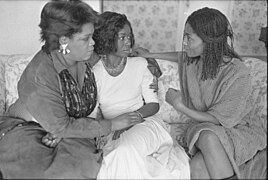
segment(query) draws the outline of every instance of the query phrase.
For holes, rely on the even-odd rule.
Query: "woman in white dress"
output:
[[[148,87],[154,78],[151,72],[147,69],[148,64],[145,58],[137,57],[128,57],[134,42],[134,38],[130,22],[125,15],[112,12],[104,12],[101,16],[104,20],[102,24],[95,30],[93,38],[95,42],[95,51],[101,55],[101,60],[94,66],[93,70],[95,75],[98,91],[98,98],[99,106],[105,119],[111,119],[125,113],[134,113],[141,122],[120,133],[114,132],[104,138],[107,141],[103,148],[103,159],[101,168],[97,179],[190,179],[189,159],[184,150],[181,146],[174,147],[172,139],[167,130],[166,124],[157,116],[159,105],[156,92]]]

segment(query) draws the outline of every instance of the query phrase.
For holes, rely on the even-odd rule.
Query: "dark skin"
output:
[[[221,143],[216,135],[210,131],[205,131],[201,133],[199,138],[195,145],[199,151],[193,157],[190,162],[191,172],[191,179],[219,179],[234,176],[234,171],[227,155]],[[165,98],[166,102],[170,104],[175,110],[181,112],[191,118],[199,122],[209,122],[219,126],[220,122],[212,115],[206,112],[198,111],[189,108],[183,103],[181,94],[180,90],[169,88],[166,94]],[[203,40],[195,33],[190,25],[186,23],[185,32],[185,37],[189,36],[189,38],[184,38],[184,44],[186,52],[189,57],[195,57],[202,56],[203,52]],[[156,58],[176,62],[180,61],[181,52],[151,53],[146,49],[140,47],[135,49],[136,53],[140,56],[147,58]]]
[[[52,148],[56,146],[61,140],[63,138],[58,138],[53,134],[48,132],[42,139],[42,142],[47,146]],[[116,119],[112,122],[116,123],[118,118],[120,120],[122,118],[132,118],[136,120],[129,126],[129,127],[134,125],[143,121],[143,120],[139,114],[135,112],[129,112],[131,113],[126,113],[119,116],[115,118]],[[89,63],[90,61],[91,66],[93,66],[99,61],[100,57],[97,53],[94,52],[91,56],[90,59]],[[154,89],[154,93],[158,91],[158,79],[156,78],[154,78],[153,82],[149,85],[150,89]],[[100,111],[98,111],[97,116],[95,120],[97,121],[102,119],[103,116],[102,115]],[[124,129],[126,127],[122,127],[122,128],[113,129],[116,130]],[[118,124],[117,127],[119,126],[120,127]],[[119,122],[121,121],[117,121]]]

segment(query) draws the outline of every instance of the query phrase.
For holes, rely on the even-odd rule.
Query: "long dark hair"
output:
[[[221,64],[227,62],[224,62],[223,57],[236,58],[240,59],[239,55],[234,51],[233,44],[234,38],[232,29],[230,24],[228,20],[225,15],[218,10],[210,8],[205,7],[194,12],[188,17],[186,22],[190,25],[195,33],[203,40],[204,46],[203,53],[201,58],[191,58],[187,57],[188,63],[192,63],[202,59],[203,65],[201,78],[202,80],[213,79],[215,78],[219,70]],[[229,45],[228,40],[229,36],[231,45]]]

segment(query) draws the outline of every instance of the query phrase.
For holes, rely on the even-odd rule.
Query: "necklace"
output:
[[[106,70],[110,75],[115,76],[119,75],[123,70],[125,66],[126,62],[126,59],[128,58],[124,57],[123,57],[121,61],[117,66],[113,68],[109,67],[104,63],[106,62],[107,64],[107,58],[108,57],[104,56],[103,55],[102,62]]]

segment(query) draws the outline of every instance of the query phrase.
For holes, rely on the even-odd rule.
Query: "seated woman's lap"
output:
[[[31,177],[42,178],[96,178],[98,172],[100,167],[101,160],[101,153],[96,151],[94,141],[87,138],[70,138],[62,139],[58,145],[54,148],[50,148],[44,145],[41,141],[42,137],[47,133],[43,128],[37,125],[28,125],[24,126],[18,126],[6,133],[0,141],[0,150],[1,154],[0,161],[0,168],[4,177],[21,178],[27,178]],[[1,133],[9,128],[26,121],[19,119],[13,118],[11,119],[7,119],[0,124]]]
[[[157,122],[152,119],[148,119],[141,123],[134,126],[127,131],[126,131],[122,134],[121,135],[119,139],[119,146],[129,148],[127,147],[132,147],[136,149],[142,156],[146,156],[151,154],[158,150],[163,144],[168,145],[169,143],[170,147],[173,144],[172,139],[166,130]]]
[[[55,174],[56,179],[59,177],[64,178],[96,178],[98,172],[100,168],[102,157],[101,152],[97,152],[94,144],[93,140],[86,138],[65,138],[67,139],[62,139],[55,149],[54,153],[57,154],[53,160],[50,166],[46,171],[47,174]]]

